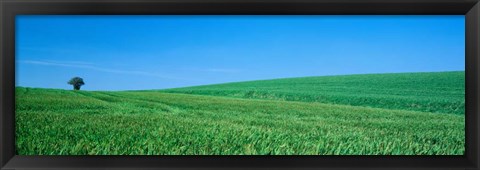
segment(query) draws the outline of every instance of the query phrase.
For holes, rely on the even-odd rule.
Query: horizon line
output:
[[[181,88],[195,87],[204,86],[217,85],[235,83],[249,82],[258,81],[267,81],[285,79],[305,78],[322,77],[344,76],[366,75],[390,74],[398,74],[419,73],[433,73],[454,72],[465,72],[465,70],[451,70],[449,71],[432,71],[410,72],[395,72],[373,73],[368,73],[346,74],[341,74],[333,75],[335,74],[326,75],[314,76],[292,77],[286,77],[267,79],[260,79],[241,81],[223,82],[221,83],[207,84],[188,86],[177,87],[158,89],[143,89],[121,90],[78,90],[81,91],[89,91],[93,92],[110,91],[124,92],[129,91],[156,91]],[[54,88],[37,87],[17,86],[16,84],[15,88],[38,88],[43,89],[62,90],[66,90],[68,89]]]

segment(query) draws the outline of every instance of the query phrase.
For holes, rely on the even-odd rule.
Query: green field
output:
[[[266,155],[464,155],[465,121],[464,113],[465,103],[465,72],[437,72],[433,73],[407,73],[309,77],[241,82],[161,90],[129,91],[79,91],[16,87],[16,149],[18,155],[249,155],[253,154]]]

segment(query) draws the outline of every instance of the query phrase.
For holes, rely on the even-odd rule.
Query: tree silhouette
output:
[[[76,77],[72,78],[69,82],[68,80],[68,84],[73,85],[74,90],[80,90],[80,87],[85,84],[82,78],[78,77]]]

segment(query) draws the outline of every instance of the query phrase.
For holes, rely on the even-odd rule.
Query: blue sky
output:
[[[16,17],[16,86],[68,89],[73,88],[65,82],[76,75],[84,78],[86,84],[82,90],[119,90],[158,89],[251,80],[312,76],[375,73],[451,71],[464,70],[465,60],[464,15],[446,16],[261,16],[95,16],[31,16],[25,15]]]

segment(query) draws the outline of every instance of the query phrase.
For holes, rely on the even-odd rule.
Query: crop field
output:
[[[16,87],[16,150],[18,155],[463,155],[465,150],[465,119],[464,112],[465,98],[464,72],[436,72],[434,73],[408,73],[310,77],[241,82],[161,90],[123,91],[79,91],[20,87]]]

